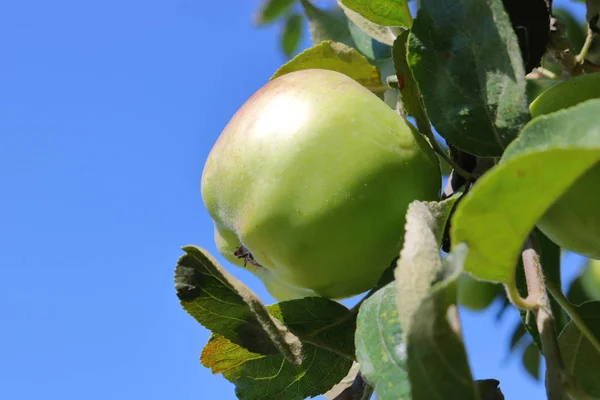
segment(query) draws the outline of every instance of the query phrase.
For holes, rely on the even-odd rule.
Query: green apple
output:
[[[337,299],[353,296],[372,288],[402,247],[406,209],[413,200],[438,200],[442,182],[439,163],[429,143],[407,122],[375,95],[346,75],[328,70],[311,69],[289,73],[271,81],[254,94],[236,113],[218,138],[207,159],[202,176],[201,187],[202,199],[215,225],[215,242],[220,253],[233,264],[245,267],[261,279],[270,293],[279,300],[315,295]]]
[[[464,273],[460,275],[457,284],[457,296],[458,304],[466,308],[476,311],[482,310],[488,307],[494,300],[502,288],[501,285],[485,281],[478,280],[467,274]]]
[[[592,258],[600,258],[600,164],[596,164],[587,171],[577,180],[558,198],[537,223],[538,228],[553,241],[562,247],[573,252]],[[536,98],[530,105],[530,112],[533,118],[567,108],[587,100],[600,97],[600,73],[593,73],[572,78],[555,85]]]

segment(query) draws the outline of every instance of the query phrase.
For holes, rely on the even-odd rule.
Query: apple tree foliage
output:
[[[586,21],[580,21],[548,0],[339,0],[335,3],[300,0],[264,0],[256,14],[257,25],[279,24],[281,50],[290,60],[273,73],[272,80],[299,70],[326,69],[342,73],[378,96],[400,118],[407,118],[435,150],[447,183],[436,201],[412,201],[406,212],[402,247],[375,285],[350,309],[332,299],[311,295],[266,305],[203,249],[187,245],[175,268],[175,291],[184,310],[213,334],[199,356],[202,365],[233,383],[238,399],[303,399],[322,395],[330,399],[422,400],[427,399],[504,399],[496,379],[474,380],[462,340],[458,305],[480,311],[496,300],[503,303],[502,311],[514,306],[523,316],[507,347],[520,352],[528,373],[545,381],[548,399],[600,399],[600,260],[600,220],[600,2],[586,0]],[[561,261],[570,250],[590,258],[564,295],[561,289]],[[307,30],[313,46],[298,53],[298,46]],[[546,362],[545,377],[538,377],[541,357]]]

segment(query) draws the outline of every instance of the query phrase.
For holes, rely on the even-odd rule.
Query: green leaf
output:
[[[600,160],[600,100],[593,99],[564,110],[534,119],[524,128],[519,137],[506,151],[500,163],[478,180],[465,198],[458,205],[452,221],[451,236],[456,244],[463,242],[469,246],[465,269],[480,279],[507,283],[512,282],[516,262],[525,239],[545,210],[587,170]]]
[[[295,71],[307,69],[323,69],[336,71],[344,74],[355,80],[367,88],[373,91],[381,90],[382,86],[377,68],[370,64],[368,60],[354,49],[343,44],[330,41],[326,41],[304,51],[278,69],[271,78],[271,80],[276,78]]]
[[[517,323],[514,330],[512,336],[511,334],[511,338],[509,346],[510,350],[514,350],[518,342],[524,337],[527,332],[523,324],[521,323]]]
[[[346,390],[354,385],[355,380],[360,370],[358,362],[354,362],[351,368],[346,376],[338,383],[322,396],[329,400],[341,400],[337,397]]]
[[[525,72],[517,39],[501,0],[472,1],[468,0],[422,0],[409,39],[408,61],[421,92],[427,113],[438,133],[456,147],[469,153],[481,156],[500,156],[508,144],[512,141],[529,118],[527,104]]]
[[[559,80],[541,78],[539,79],[527,79],[527,95],[528,103],[532,102],[540,95],[546,90],[550,88],[561,81]]]
[[[213,335],[203,350],[201,357],[202,365],[211,369],[213,373],[220,373],[236,386],[236,394],[239,399],[254,400],[276,400],[285,399],[300,400],[325,393],[344,378],[348,373],[353,364],[355,320],[345,306],[327,299],[314,297],[282,302],[266,307],[270,313],[288,326],[303,340],[304,357],[301,365],[294,365],[286,361],[282,355],[263,355],[254,353],[235,344],[220,336]]]
[[[397,290],[396,302],[400,324],[403,328],[407,352],[406,362],[411,388],[411,400],[442,398],[478,399],[477,390],[473,382],[465,350],[461,338],[456,304],[457,298],[457,281],[462,269],[462,263],[466,249],[458,247],[442,262],[439,251],[444,228],[453,206],[460,196],[458,194],[442,202],[412,202],[408,210],[404,244],[395,274]]]
[[[343,4],[341,0],[337,0],[338,4],[352,24],[357,27],[367,35],[379,42],[387,45],[392,46],[397,35],[388,27],[376,24],[363,17],[363,16],[347,7]]]
[[[467,356],[461,337],[456,301],[457,289],[456,284],[466,249],[457,248],[445,259],[444,270],[450,275],[446,279],[432,286],[430,295],[420,300],[420,304],[406,329],[407,357],[413,400],[440,398],[481,399],[472,378]],[[413,301],[418,301],[412,293],[402,292],[399,284],[397,301],[400,305]]]
[[[391,59],[391,47],[377,41],[367,34],[357,25],[352,21],[348,19],[347,23],[351,34],[355,44],[355,48],[362,54],[371,60]]]
[[[396,282],[391,282],[383,288],[374,293],[370,298],[366,300],[360,308],[357,320],[356,349],[356,354],[360,367],[361,372],[367,381],[374,386],[378,399],[411,400],[406,363],[406,348],[402,338],[402,332],[398,318],[398,313],[395,302],[396,294]]]
[[[409,29],[412,24],[412,19],[407,0],[341,0],[343,5],[361,15],[368,20],[376,24],[384,26],[397,26]]]
[[[553,7],[552,12],[553,16],[558,19],[562,26],[566,32],[570,42],[573,47],[574,51],[579,52],[584,44],[586,35],[586,31],[583,26],[579,23],[568,9],[560,7]]]
[[[540,352],[533,342],[528,344],[524,351],[522,355],[522,362],[526,370],[535,380],[539,380],[540,376],[539,372],[540,368],[541,358]]]
[[[429,126],[429,120],[424,108],[419,89],[407,61],[407,43],[410,32],[406,31],[400,34],[394,43],[392,52],[393,56],[394,65],[401,97],[402,105],[407,114],[413,117],[416,121],[418,126]]]
[[[256,23],[259,25],[264,25],[272,22],[276,19],[284,14],[284,12],[297,0],[264,0],[260,7],[256,16]]]
[[[505,400],[505,398],[499,387],[499,381],[494,379],[486,379],[484,380],[480,380],[474,381],[477,387],[480,394],[480,400]]]
[[[600,300],[600,260],[589,259],[583,269],[581,276],[581,281],[582,287],[587,297],[591,300]]]
[[[396,299],[399,294],[397,288],[402,285],[396,281],[388,284],[376,292],[361,306],[357,320],[356,353],[362,374],[369,383],[374,386],[378,399],[408,400],[413,399],[408,376],[406,352],[407,348],[403,336],[399,313],[405,311],[406,307],[397,308]],[[427,237],[433,245],[432,253],[439,259],[439,245],[445,224],[452,207],[462,194],[458,194],[442,202],[414,202],[410,205],[407,215],[407,231],[405,238],[404,248],[409,249],[418,241],[421,232],[419,220],[426,220]]]
[[[595,300],[590,298],[589,298],[586,292],[583,287],[582,282],[582,276],[580,275],[575,278],[572,282],[567,292],[566,297],[570,303],[575,305],[579,305],[588,301]]]
[[[303,16],[296,14],[290,16],[286,21],[285,25],[282,32],[281,40],[282,50],[286,56],[290,57],[296,49],[299,43],[301,35]]]
[[[298,364],[302,362],[302,346],[298,338],[276,319],[272,317],[258,298],[245,286],[226,271],[205,251],[193,246],[186,246],[182,249],[187,253],[178,260],[175,270],[175,283],[176,293],[184,310],[205,327],[235,344],[257,354],[283,354],[290,363]]]
[[[355,47],[355,45],[348,28],[347,19],[343,13],[330,10],[326,10],[315,7],[309,0],[301,0],[308,23],[311,41],[315,46],[325,41],[331,41],[345,44],[350,47]]]
[[[432,286],[439,277],[442,266],[442,261],[440,255],[440,248],[445,225],[454,206],[462,194],[458,192],[457,194],[443,201],[437,202],[425,202],[415,201],[410,204],[407,213],[406,232],[403,246],[395,273],[395,277],[399,292],[398,302],[397,306],[401,312],[400,317],[401,325],[406,328],[420,304],[420,301],[429,295]]]
[[[600,396],[600,381],[598,378],[598,372],[600,369],[600,353],[582,333],[578,327],[574,322],[570,322],[563,331],[559,334],[559,343],[562,356],[567,370],[572,373],[579,384],[589,395],[596,396]],[[600,302],[595,301],[585,303],[580,306],[576,307],[577,312],[596,338],[600,339]]]

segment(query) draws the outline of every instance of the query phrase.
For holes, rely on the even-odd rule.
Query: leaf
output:
[[[567,370],[572,373],[579,384],[589,395],[596,396],[600,396],[600,381],[598,378],[598,370],[600,370],[600,353],[582,333],[575,322],[570,322],[563,331],[559,334],[559,343],[562,356]],[[580,306],[576,307],[577,312],[597,339],[600,339],[600,301],[586,302]]]
[[[565,30],[574,50],[578,53],[582,47],[585,41],[586,33],[582,26],[573,15],[569,9],[562,7],[553,7],[552,12],[554,17],[557,18],[564,30]]]
[[[323,69],[336,71],[344,74],[350,77],[369,89],[373,90],[381,87],[380,77],[376,67],[372,66],[367,59],[354,49],[343,44],[330,41],[326,41],[304,51],[278,69],[271,78],[271,80],[289,73],[300,70],[309,69]]]
[[[506,151],[500,163],[479,179],[457,207],[452,221],[451,236],[456,244],[463,242],[470,248],[464,268],[479,279],[508,283],[512,281],[516,262],[525,239],[538,220],[556,199],[569,188],[572,183],[588,169],[600,160],[600,100],[595,99],[581,103],[576,106],[534,119],[524,128],[519,137]]]
[[[341,0],[337,0],[338,4],[350,21],[367,35],[379,42],[387,45],[392,46],[397,35],[388,27],[376,24],[363,17],[363,16],[344,5]]]
[[[260,7],[256,16],[256,23],[259,25],[264,25],[272,22],[283,14],[296,0],[264,0]]]
[[[454,206],[463,193],[457,192],[457,194],[443,201],[437,202],[425,202],[415,201],[410,204],[408,209],[405,228],[406,232],[403,246],[395,273],[396,283],[399,289],[398,308],[401,312],[400,317],[400,324],[405,327],[412,319],[422,300],[429,295],[431,287],[438,278],[442,267],[442,262],[439,251],[446,223]]]
[[[289,16],[286,22],[282,32],[281,43],[283,52],[286,56],[290,57],[296,49],[300,41],[303,18],[301,15],[296,14]]]
[[[304,8],[304,12],[307,17],[311,41],[315,46],[325,41],[331,41],[345,44],[350,47],[355,47],[353,39],[348,28],[347,19],[342,13],[331,10],[326,10],[315,7],[309,0],[301,0],[301,4]]]
[[[519,46],[510,21],[504,10],[501,0],[472,1],[468,0],[423,0],[409,38],[408,62],[420,89],[428,116],[439,134],[456,147],[469,153],[481,156],[500,156],[528,119],[525,72]]]
[[[411,389],[411,400],[440,398],[478,399],[477,391],[472,379],[465,350],[460,337],[458,315],[456,304],[457,292],[456,282],[461,272],[465,249],[456,249],[442,262],[439,251],[445,225],[453,206],[461,194],[458,194],[444,201],[427,203],[416,201],[410,204],[407,214],[405,240],[395,273],[397,290],[396,301],[399,323],[404,332],[400,337],[406,344],[406,363]]]
[[[346,7],[361,15],[368,20],[376,24],[384,26],[397,26],[409,29],[412,24],[412,19],[407,0],[341,0],[342,4]]]
[[[587,296],[589,300],[600,300],[600,260],[588,259],[582,271],[581,278],[581,282],[583,290]]]
[[[406,347],[398,314],[398,310],[404,311],[403,308],[397,308],[396,301],[398,283],[392,281],[374,294],[364,302],[359,311],[357,322],[356,345],[356,355],[363,375],[368,382],[375,387],[378,399],[393,399],[398,400],[411,399],[411,394],[407,368]],[[421,232],[418,228],[414,229],[420,219],[425,218],[429,224],[427,228],[429,237],[433,243],[433,252],[439,260],[439,247],[445,224],[453,206],[462,194],[459,192],[445,201],[424,203],[416,201],[410,204],[407,214],[407,218],[410,228],[406,230],[404,248],[410,248]],[[389,280],[382,277],[382,282]]]
[[[429,120],[424,108],[419,89],[407,61],[407,43],[410,32],[406,31],[400,34],[394,43],[392,52],[393,56],[395,71],[398,81],[398,85],[400,92],[403,107],[407,114],[413,117],[416,121],[418,126],[429,126]]]
[[[355,48],[366,57],[371,60],[376,60],[391,59],[391,47],[386,44],[379,42],[368,35],[357,25],[352,21],[348,19],[347,24],[355,44]]]
[[[438,398],[449,399],[479,400],[480,396],[473,381],[465,349],[461,338],[456,300],[457,290],[456,283],[460,274],[466,248],[457,247],[445,258],[444,271],[448,276],[445,280],[432,285],[431,294],[421,300],[409,323],[404,325],[407,335],[407,360],[411,385],[412,400],[426,400]],[[407,285],[398,284],[397,304],[405,304],[415,301],[415,293],[405,290]],[[415,280],[420,280],[422,274],[419,273]],[[404,311],[399,308],[400,317]],[[404,268],[399,264],[398,269]]]
[[[587,20],[589,24],[593,24],[596,25],[598,21],[597,17],[600,12],[600,0],[585,0],[586,6],[586,20]]]
[[[175,283],[176,293],[184,310],[205,327],[242,347],[259,354],[283,354],[291,363],[300,364],[302,356],[302,347],[297,337],[278,321],[270,316],[265,307],[251,291],[227,272],[205,251],[193,246],[186,246],[182,249],[187,253],[178,260],[175,270]]]
[[[323,394],[323,398],[324,397],[329,400],[333,400],[343,392],[343,391],[352,386],[358,373],[360,372],[360,367],[358,363],[354,362],[347,375],[338,383],[327,392]]]
[[[281,302],[267,307],[268,311],[286,325],[303,340],[304,358],[301,365],[294,365],[286,361],[282,355],[263,355],[254,353],[235,344],[220,336],[213,335],[203,350],[201,357],[202,365],[211,369],[213,373],[221,373],[226,379],[235,384],[237,398],[249,400],[258,399],[265,400],[295,399],[299,400],[325,393],[346,376],[353,364],[354,341],[354,331],[355,319],[350,317],[349,310],[341,304],[324,298],[313,297]]]
[[[524,351],[522,355],[522,362],[526,370],[535,380],[539,380],[540,376],[539,372],[541,360],[541,356],[539,351],[533,342],[528,344]]]
[[[495,379],[486,379],[484,380],[479,380],[475,381],[476,384],[481,397],[480,396],[480,400],[504,400],[505,398],[499,387],[499,381]]]
[[[391,399],[398,400],[411,400],[406,361],[406,347],[402,337],[402,332],[398,317],[398,311],[395,304],[396,292],[396,282],[392,282],[376,292],[361,305],[357,318],[356,349],[356,354],[360,367],[361,372],[367,381],[374,386],[379,400]]]
[[[517,323],[515,327],[515,329],[512,334],[509,346],[510,350],[514,350],[517,344],[525,335],[527,331],[522,323]]]
[[[582,276],[580,275],[575,278],[572,282],[567,292],[566,297],[570,303],[575,305],[579,305],[588,301],[595,300],[590,298],[589,298],[586,292],[583,287],[582,282]]]

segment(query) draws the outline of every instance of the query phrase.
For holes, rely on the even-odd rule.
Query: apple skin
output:
[[[415,200],[431,201],[440,199],[441,179],[439,163],[429,143],[408,123],[375,95],[346,75],[328,70],[310,69],[287,74],[269,82],[254,94],[236,113],[218,138],[206,161],[201,182],[202,199],[215,225],[215,242],[220,253],[233,264],[243,266],[245,260],[232,255],[242,245],[251,253],[258,267],[249,261],[245,267],[261,279],[272,296],[279,300],[315,296],[342,299],[364,292],[375,285],[381,274],[398,254],[403,242],[405,216],[409,203]]]
[[[600,259],[600,162],[590,168],[571,185],[569,189],[560,196],[544,214],[537,224],[538,228],[555,243],[568,250],[591,258]],[[593,73],[575,77],[552,86],[533,101],[530,106],[530,113],[534,118],[566,108],[574,106],[584,101],[600,97],[600,73]]]

